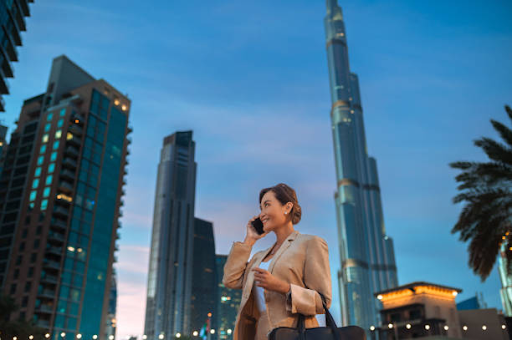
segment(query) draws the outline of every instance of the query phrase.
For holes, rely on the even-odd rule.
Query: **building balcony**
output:
[[[61,256],[62,254],[62,248],[58,247],[49,247],[46,249],[46,253],[53,254],[53,255],[57,255]]]
[[[68,157],[65,157],[62,163],[62,166],[67,168],[75,170],[77,167],[77,162],[74,160]]]
[[[19,27],[17,22],[13,16],[11,12],[12,11],[7,11],[10,19],[13,25],[11,32],[10,32],[17,46],[22,46],[22,43],[20,31],[20,27]]]
[[[23,11],[21,7],[20,9],[19,2],[17,1],[13,1],[12,4],[13,8],[15,6],[17,10],[16,13],[17,14],[13,16],[16,21],[18,26],[20,29],[20,31],[26,31],[26,26],[25,21],[23,15]]]
[[[69,215],[69,209],[59,206],[55,206],[54,209],[54,214],[66,217],[70,216]]]
[[[58,279],[57,276],[50,275],[46,275],[46,276],[41,278],[40,282],[43,283],[45,283],[55,285],[58,283]]]
[[[53,314],[53,306],[49,305],[45,305],[43,304],[36,308],[36,312],[44,313]]]
[[[6,37],[8,43],[6,47],[5,48],[10,60],[13,61],[18,61],[18,55],[15,44],[12,38],[8,32],[7,31],[4,25],[2,25],[2,29],[4,33],[4,37]]]
[[[81,139],[74,135],[72,135],[72,137],[68,139],[67,138],[67,143],[71,145],[80,146],[81,144]]]
[[[40,293],[38,295],[39,297],[53,299],[55,298],[56,291],[54,290],[45,289]]]
[[[61,178],[65,178],[74,181],[76,176],[75,174],[76,173],[69,170],[65,169],[60,172],[60,174]]]
[[[51,242],[56,242],[60,244],[64,242],[65,240],[64,235],[57,233],[51,232],[48,236],[48,241]]]
[[[22,9],[23,13],[24,16],[29,17],[30,15],[30,10],[28,4],[28,0],[19,0],[20,8]],[[30,1],[33,2],[33,0]]]
[[[79,155],[78,149],[74,148],[76,147],[69,146],[64,149],[64,154],[67,156],[69,156],[75,159],[77,159]]]
[[[43,268],[51,269],[60,270],[60,264],[59,262],[45,259],[43,262]]]
[[[69,194],[73,192],[73,185],[66,181],[61,181],[59,184],[59,190],[65,193],[67,193]]]
[[[69,132],[73,133],[73,135],[81,136],[83,133],[83,128],[80,126],[76,124],[72,124],[69,128]]]
[[[51,226],[56,228],[57,229],[62,230],[66,230],[67,228],[67,223],[59,219],[52,219],[51,224]]]
[[[9,94],[9,86],[6,80],[6,77],[1,67],[0,68],[0,93],[3,94]]]
[[[48,329],[50,328],[50,324],[49,320],[39,319],[38,319],[36,323],[36,325],[42,328]]]

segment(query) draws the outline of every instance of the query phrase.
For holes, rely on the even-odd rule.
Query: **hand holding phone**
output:
[[[244,243],[248,244],[252,246],[259,239],[263,237],[267,234],[263,229],[263,225],[261,221],[258,216],[254,216],[253,218],[248,221],[246,228],[246,236],[244,242]]]

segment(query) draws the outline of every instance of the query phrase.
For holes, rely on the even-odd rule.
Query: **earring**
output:
[[[283,213],[286,215],[287,213],[288,212]]]

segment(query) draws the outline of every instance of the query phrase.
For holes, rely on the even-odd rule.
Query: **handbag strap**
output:
[[[334,339],[340,339],[339,331],[334,319],[331,314],[326,304],[325,298],[323,294],[319,292],[317,292],[320,296],[322,300],[322,304],[324,309],[326,321],[326,326],[332,329]],[[303,314],[299,314],[298,324],[297,326],[299,333],[299,338],[300,340],[305,339],[305,318]]]

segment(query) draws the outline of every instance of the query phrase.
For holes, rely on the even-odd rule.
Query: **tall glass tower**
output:
[[[376,162],[374,158],[368,156],[364,128],[362,108],[357,75],[350,72],[347,43],[342,11],[335,0],[327,0],[327,14],[325,19],[326,41],[332,106],[331,111],[332,128],[336,168],[337,186],[335,197],[339,239],[341,268],[338,274],[342,320],[343,325],[357,325],[368,330],[371,325],[377,325],[380,305],[373,293],[394,287],[398,285],[392,239],[386,235],[384,224]]]
[[[196,180],[195,143],[192,138],[192,131],[174,133],[164,138],[158,170],[153,222],[152,238],[149,267],[145,324],[145,334],[148,340],[157,340],[161,336],[167,339],[172,337],[177,333],[190,336],[193,268],[194,216],[195,190]]]

